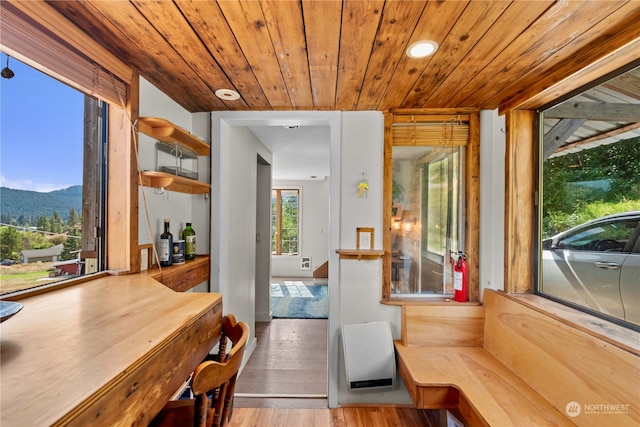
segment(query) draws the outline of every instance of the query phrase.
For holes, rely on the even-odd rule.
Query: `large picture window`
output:
[[[542,111],[539,118],[541,126],[541,163],[540,268],[537,293],[608,319],[640,326],[640,288],[638,280],[640,276],[640,85],[640,67],[623,72]]]
[[[272,229],[271,234],[272,254],[277,255],[297,255],[299,251],[299,226],[300,222],[299,217],[299,189],[274,189],[272,192]]]

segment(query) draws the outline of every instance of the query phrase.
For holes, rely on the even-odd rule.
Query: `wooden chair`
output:
[[[149,425],[155,427],[159,426],[202,427],[218,427],[226,425],[231,416],[233,407],[233,398],[238,371],[242,362],[245,345],[249,334],[249,326],[244,322],[236,322],[234,314],[227,314],[222,321],[222,334],[220,344],[220,362],[209,360],[202,362],[193,373],[190,383],[195,399],[169,401]],[[231,349],[227,352],[226,344],[227,337],[231,342]]]

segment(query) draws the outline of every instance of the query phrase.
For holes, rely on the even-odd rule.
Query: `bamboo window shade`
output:
[[[83,92],[101,99],[112,104],[124,107],[127,101],[127,91],[133,75],[133,71],[98,44],[72,25],[56,11],[44,2],[15,2],[3,0],[1,5],[2,37],[0,44],[2,51]]]
[[[468,145],[470,136],[468,118],[452,116],[453,117],[438,117],[432,116],[434,120],[418,122],[419,118],[409,118],[399,121],[395,121],[392,127],[392,138],[394,146],[411,146],[416,145],[441,146],[464,146]]]

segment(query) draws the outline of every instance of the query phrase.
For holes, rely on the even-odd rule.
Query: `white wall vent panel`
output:
[[[360,390],[387,389],[395,389],[396,377],[395,352],[389,322],[383,322],[373,322],[343,325],[342,330],[342,337],[347,381],[349,390],[356,391]]]

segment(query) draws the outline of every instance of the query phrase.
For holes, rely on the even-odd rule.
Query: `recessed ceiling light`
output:
[[[436,52],[438,48],[438,44],[434,41],[428,40],[422,40],[414,43],[409,46],[406,52],[409,57],[414,58],[423,58],[431,55]]]
[[[236,100],[240,98],[240,96],[238,92],[228,89],[218,89],[215,93],[215,95],[219,98],[223,100]]]

